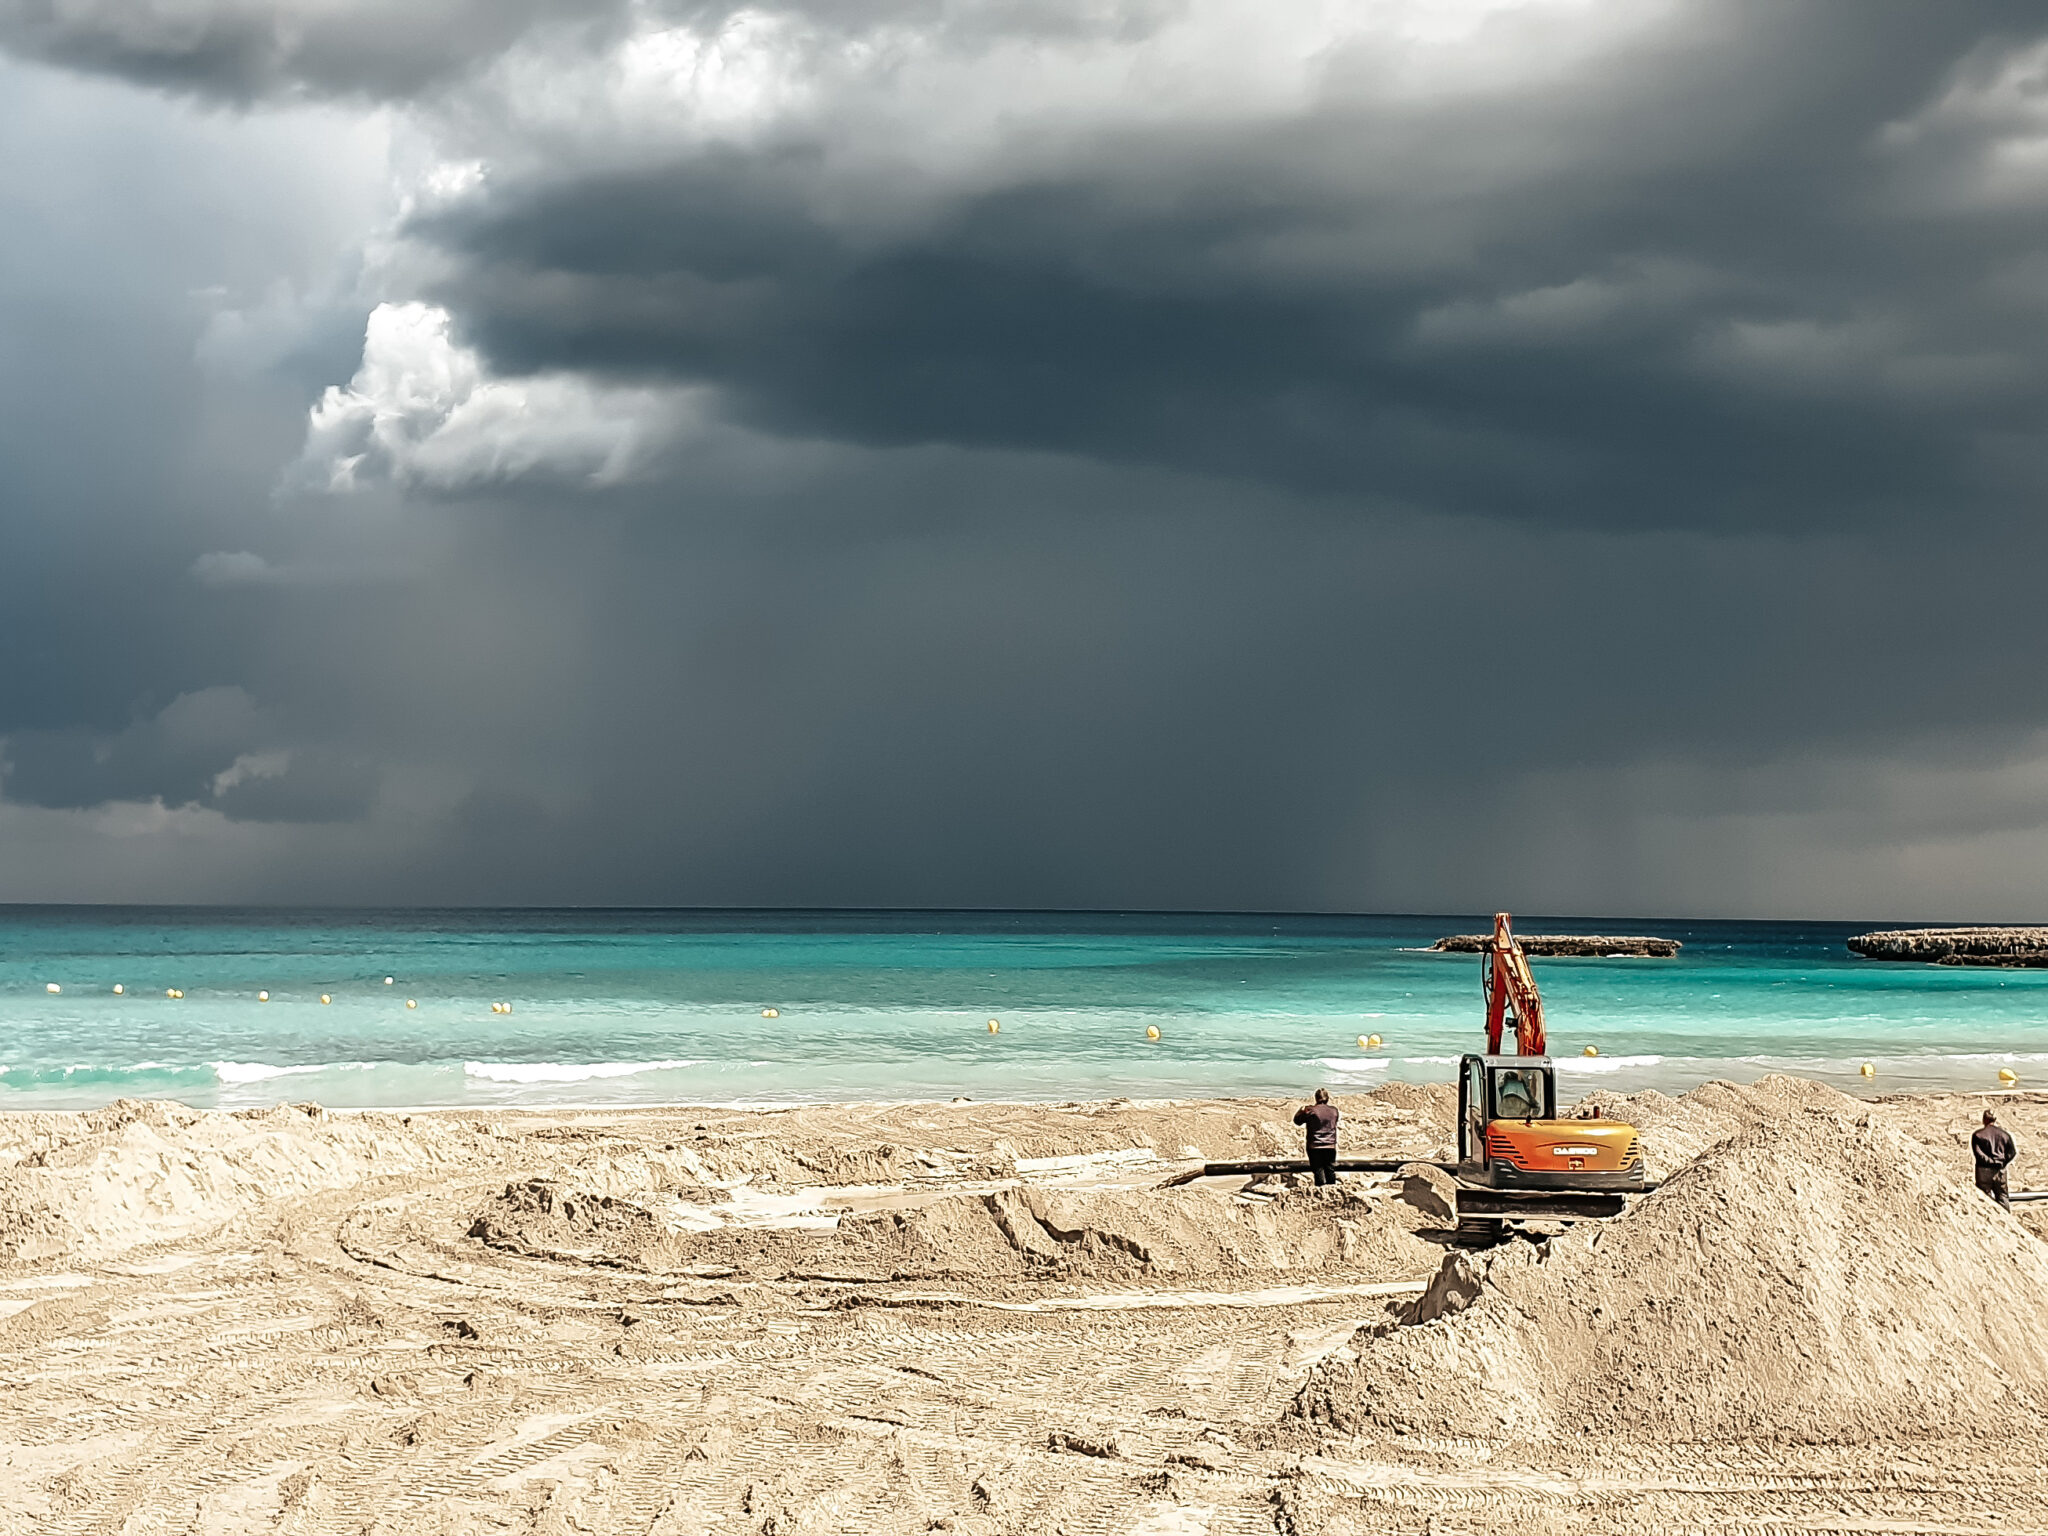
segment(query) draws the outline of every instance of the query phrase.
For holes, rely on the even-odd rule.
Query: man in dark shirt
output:
[[[1307,1126],[1307,1154],[1314,1182],[1318,1186],[1337,1183],[1335,1167],[1338,1144],[1339,1110],[1330,1102],[1327,1088],[1317,1088],[1313,1103],[1298,1110],[1294,1118],[1295,1124]]]
[[[1975,1164],[1975,1178],[1977,1187],[2009,1211],[2010,1202],[2007,1184],[2007,1168],[2016,1155],[2016,1148],[2010,1135],[1996,1123],[1995,1113],[1988,1109],[1983,1112],[1983,1125],[1971,1137],[1971,1147]]]

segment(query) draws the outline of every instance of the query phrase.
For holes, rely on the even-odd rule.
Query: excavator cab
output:
[[[1472,1055],[1461,1058],[1459,1081],[1458,1177],[1465,1183],[1499,1189],[1627,1192],[1643,1189],[1644,1179],[1636,1129],[1619,1121],[1557,1118],[1554,1064],[1548,1056]]]

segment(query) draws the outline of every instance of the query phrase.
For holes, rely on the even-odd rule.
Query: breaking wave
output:
[[[373,1069],[378,1063],[352,1062],[281,1066],[261,1063],[218,1061],[209,1065],[217,1080],[224,1086],[239,1086],[285,1076],[298,1076],[333,1071],[364,1071]]]

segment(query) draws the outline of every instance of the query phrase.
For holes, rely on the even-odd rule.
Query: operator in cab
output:
[[[1514,1071],[1506,1071],[1498,1074],[1495,1087],[1496,1112],[1499,1118],[1529,1120],[1541,1116],[1540,1089],[1526,1080],[1524,1074]]]

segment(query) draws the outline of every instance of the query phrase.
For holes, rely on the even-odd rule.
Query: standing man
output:
[[[1327,1088],[1317,1088],[1313,1103],[1298,1110],[1294,1118],[1295,1124],[1307,1126],[1307,1155],[1315,1186],[1337,1183],[1335,1167],[1338,1144],[1339,1110],[1329,1100]]]
[[[1972,1134],[1971,1147],[1975,1164],[1975,1180],[1978,1188],[2009,1210],[2010,1202],[2007,1184],[2007,1168],[2017,1154],[2012,1137],[1996,1122],[1995,1112],[1985,1109],[1981,1128]]]

